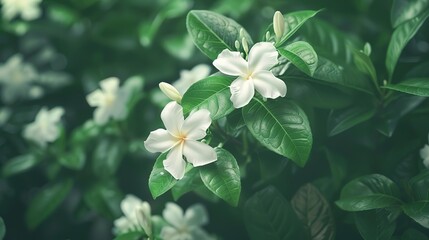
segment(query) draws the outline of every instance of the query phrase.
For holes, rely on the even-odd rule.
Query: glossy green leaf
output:
[[[46,219],[50,215],[51,215],[56,208],[61,204],[68,194],[72,188],[73,184],[72,180],[68,179],[54,184],[47,187],[38,192],[34,198],[31,201],[26,213],[26,222],[29,228],[33,229]]]
[[[59,163],[65,167],[75,170],[79,170],[83,168],[84,165],[86,160],[86,156],[84,150],[84,149],[78,147],[66,153],[59,157]]]
[[[202,187],[206,188],[205,187],[201,180],[199,171],[197,168],[193,168],[187,172],[184,177],[173,186],[171,190],[174,200],[176,201],[182,196],[188,192],[192,191],[197,188]]]
[[[276,46],[280,46],[287,40],[297,31],[298,31],[305,22],[316,15],[319,11],[305,10],[303,11],[297,11],[289,13],[284,15],[285,25],[284,34],[280,41],[276,44]],[[271,25],[270,29],[273,34],[270,34],[274,36],[273,30]]]
[[[102,138],[98,143],[94,150],[92,160],[92,168],[94,173],[99,177],[110,177],[115,174],[117,169],[119,165],[122,160],[124,154],[124,150],[122,142],[120,139],[108,138]]]
[[[149,180],[149,188],[153,198],[155,199],[173,187],[177,182],[177,180],[169,173],[164,169],[163,162],[166,159],[167,153],[162,153],[156,160],[150,175]]]
[[[4,219],[0,217],[0,240],[4,240],[3,239],[6,233],[6,228],[5,224],[3,220]]]
[[[416,176],[409,180],[408,184],[410,187],[412,196],[414,200],[429,200],[429,171],[424,171]]]
[[[429,1],[427,0],[394,0],[393,3],[391,13],[391,22],[393,27],[395,28],[401,24],[417,16],[424,11],[429,8]]]
[[[346,211],[361,211],[375,209],[398,206],[402,204],[400,197],[399,189],[393,181],[383,175],[377,174],[372,174],[357,178],[346,184],[341,191],[340,200],[336,201],[337,206]]]
[[[281,194],[278,190],[270,186],[256,193],[246,201],[244,208],[244,219],[246,228],[249,234],[250,239],[255,240],[265,239],[276,240],[281,240],[298,239],[303,240],[310,239],[307,232],[305,231],[304,226],[299,219],[289,203]]]
[[[88,206],[93,210],[102,216],[108,219],[113,220],[117,218],[123,214],[120,208],[120,204],[123,199],[123,193],[121,193],[117,185],[112,181],[106,181],[94,184],[87,189],[84,194],[84,200],[87,206]]]
[[[372,209],[374,210],[363,211],[354,213],[354,218],[356,226],[359,232],[364,240],[390,240],[396,228],[396,223],[395,219],[390,218],[391,213],[385,209]]]
[[[398,26],[393,33],[388,47],[386,58],[386,67],[388,72],[389,78],[392,78],[393,73],[398,60],[403,49],[406,45],[413,37],[417,32],[424,22],[429,15],[429,8],[425,12]]]
[[[429,200],[425,200],[423,201],[418,201],[407,204],[405,204],[402,208],[405,214],[412,218],[415,221],[425,228],[429,229]]]
[[[216,59],[219,54],[225,49],[235,50],[235,41],[245,37],[250,46],[254,44],[249,34],[243,29],[244,36],[240,36],[240,30],[244,28],[233,20],[211,11],[197,10],[191,10],[187,16],[186,25],[189,33],[192,37],[195,44],[198,48],[212,60]]]
[[[423,233],[415,229],[410,228],[405,231],[401,237],[400,240],[429,240],[429,237]]]
[[[357,68],[362,72],[369,75],[376,86],[378,86],[376,71],[374,66],[369,56],[363,52],[355,50],[353,54],[354,62]]]
[[[401,82],[397,84],[389,84],[382,87],[389,89],[410,94],[418,96],[427,97],[429,97],[429,78],[417,78],[413,79],[409,79]]]
[[[255,138],[262,144],[269,149],[292,160],[298,165],[302,167],[306,164],[312,147],[312,135],[309,122],[305,113],[298,105],[291,101],[284,98],[273,100],[264,101],[255,97],[248,105],[243,108],[243,117],[247,127]]]
[[[187,90],[182,99],[182,104],[185,115],[193,110],[206,109],[210,111],[210,116],[212,120],[216,120],[227,115],[232,112],[234,108],[230,99],[231,95],[229,87],[232,81],[231,77],[221,76],[211,76],[207,78],[197,82],[194,84]]]
[[[27,155],[22,155],[15,157],[2,166],[2,176],[7,177],[24,172],[32,168],[38,164],[39,162],[35,155],[31,154],[25,154]]]
[[[331,112],[328,118],[327,127],[328,135],[333,136],[345,131],[359,124],[369,120],[375,115],[376,109],[371,106],[353,106],[355,107],[344,108],[346,109],[335,110]]]
[[[335,239],[335,223],[333,215],[330,207],[328,202],[318,189],[311,184],[306,184],[297,191],[293,197],[291,201],[292,207],[300,220],[307,225],[312,240],[331,240]]]
[[[287,59],[294,65],[299,69],[308,75],[312,76],[317,67],[318,62],[318,58],[316,53],[310,44],[306,42],[302,41],[299,41],[291,43],[283,48],[279,48],[278,50],[281,55]]]
[[[217,157],[217,161],[208,165],[200,167],[200,175],[201,179],[208,189],[212,191],[216,195],[224,200],[233,206],[237,206],[239,200],[241,189],[240,171],[236,160],[233,155],[226,150],[221,148],[216,148]]]

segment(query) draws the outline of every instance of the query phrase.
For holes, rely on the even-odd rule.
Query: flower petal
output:
[[[97,124],[101,125],[105,124],[108,120],[110,116],[111,112],[111,110],[110,108],[102,107],[98,107],[94,112],[94,120]]]
[[[110,93],[115,93],[117,90],[119,86],[119,79],[115,77],[112,77],[105,79],[101,81],[100,82],[101,89],[105,92]]]
[[[96,107],[101,105],[104,101],[104,95],[102,91],[98,89],[87,95],[86,99],[88,103],[91,107]]]
[[[165,170],[171,174],[175,179],[182,179],[185,173],[186,162],[184,160],[182,156],[182,145],[177,145],[171,149],[167,156],[166,160],[163,161],[163,163]]]
[[[184,133],[185,134],[187,139],[196,140],[198,140],[206,136],[206,131],[211,124],[210,112],[208,110],[204,109],[200,109],[200,110],[193,112],[188,116],[184,122],[182,129],[182,133]]]
[[[202,229],[200,228],[194,228],[191,230],[191,234],[193,239],[204,240],[215,240],[216,238],[209,235]]]
[[[178,136],[182,127],[184,120],[183,113],[183,109],[177,102],[173,101],[172,101],[165,106],[161,113],[161,118],[166,128],[172,135],[177,136]]]
[[[247,63],[242,57],[239,52],[233,52],[228,49],[224,49],[218,56],[217,59],[214,60],[213,65],[221,72],[227,75],[236,76],[244,75],[248,73],[247,72],[248,67]]]
[[[121,206],[120,204],[121,209],[124,214],[133,224],[137,224],[137,211],[140,206],[142,202],[139,198],[135,197],[134,195],[128,194],[121,202]]]
[[[254,87],[263,97],[268,98],[274,99],[280,96],[283,97],[286,95],[287,89],[285,82],[280,79],[276,77],[269,71],[260,71],[255,73],[254,72],[253,79]]]
[[[186,160],[190,163],[195,167],[196,167],[208,164],[213,162],[217,160],[217,155],[214,149],[208,145],[204,143],[197,141],[191,140],[187,140],[184,144],[183,149],[183,153],[186,158]]]
[[[133,228],[133,224],[125,217],[120,217],[114,221],[115,230],[119,233],[124,233],[129,231]]]
[[[64,113],[64,109],[61,107],[55,107],[49,111],[49,119],[51,123],[57,123],[60,119]]]
[[[253,80],[247,80],[243,78],[240,77],[235,80],[232,83],[230,87],[231,96],[230,99],[232,101],[235,108],[240,108],[248,104],[254,95],[254,89]]]
[[[166,206],[163,212],[163,216],[166,221],[173,226],[177,228],[179,228],[185,224],[184,221],[184,214],[182,208],[178,205],[172,202],[170,202],[166,203]]]
[[[425,145],[420,151],[420,155],[423,160],[423,165],[424,163],[425,167],[429,169],[429,145]]]
[[[185,213],[185,218],[188,226],[201,226],[207,224],[209,220],[207,215],[208,215],[206,210],[204,206],[200,204],[194,204],[187,209]]]
[[[167,131],[168,130],[162,129],[158,129],[156,130],[151,132],[148,137],[146,141],[144,141],[144,145],[145,147],[148,151],[153,153],[158,152],[165,152],[172,148],[177,142],[178,140]]]
[[[162,229],[160,234],[161,238],[161,239],[165,239],[174,240],[179,239],[181,240],[181,238],[179,238],[180,234],[180,232],[174,228],[170,226],[164,226]]]
[[[278,63],[278,53],[276,49],[273,44],[274,43],[266,42],[261,42],[254,44],[250,51],[248,56],[249,68],[252,72],[263,70],[269,70]]]

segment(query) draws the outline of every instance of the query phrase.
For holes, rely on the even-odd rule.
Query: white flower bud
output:
[[[276,11],[273,17],[273,26],[274,32],[276,36],[276,41],[279,41],[282,37],[284,33],[285,24],[284,22],[284,18],[281,12],[280,11]]]
[[[270,32],[268,30],[265,35],[265,37],[266,41],[270,40],[271,36]]]
[[[172,100],[178,102],[176,103],[180,103],[182,98],[182,96],[176,88],[170,84],[165,82],[161,82],[160,84],[159,82],[159,87],[162,92],[169,98]]]
[[[234,40],[236,41],[234,42],[236,50],[239,50],[240,48],[240,44],[238,40]]]
[[[245,37],[242,38],[242,43],[243,49],[246,54],[247,55],[248,55],[249,49],[249,47],[247,41]]]

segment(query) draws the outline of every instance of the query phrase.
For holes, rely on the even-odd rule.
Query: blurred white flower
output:
[[[37,79],[38,75],[37,71],[33,67],[33,66],[22,61],[22,55],[16,54],[8,59],[6,63],[0,66],[0,84],[2,87],[2,100],[7,103],[10,103],[18,99],[23,98],[37,98],[43,95],[43,90],[38,86],[33,85]]]
[[[166,207],[163,212],[163,216],[167,223],[169,223],[169,226],[164,226],[161,231],[161,239],[172,240],[202,240],[215,239],[206,233],[200,226],[204,225],[208,223],[208,218],[207,213],[204,207],[200,204],[196,204],[188,208],[185,213],[183,211],[179,205],[170,202],[166,204]]]
[[[86,99],[88,103],[91,107],[98,107],[94,112],[94,120],[97,124],[102,125],[104,124],[111,118],[115,120],[121,120],[125,119],[127,112],[127,105],[130,95],[130,90],[124,87],[120,88],[119,85],[119,79],[115,77],[111,77],[106,79],[105,79],[100,82],[101,89],[102,90],[98,89],[88,95]]]
[[[232,93],[231,100],[235,108],[240,108],[248,104],[254,95],[256,89],[263,97],[275,99],[280,96],[283,97],[286,95],[286,84],[280,79],[274,76],[270,69],[278,63],[278,53],[272,42],[259,42],[252,47],[248,55],[248,62],[241,56],[240,52],[233,52],[227,49],[223,50],[216,59],[213,64],[219,71],[227,75],[235,76],[239,77],[233,81],[230,87],[231,95]]]
[[[35,121],[27,125],[24,130],[23,135],[25,139],[32,141],[36,143],[42,147],[46,147],[47,143],[53,142],[59,137],[60,133],[60,119],[64,113],[64,109],[61,107],[55,107],[48,111],[46,107],[43,107],[36,116]]]
[[[209,76],[211,69],[208,65],[204,64],[200,64],[189,70],[182,70],[180,73],[180,78],[172,84],[179,92],[179,93],[183,95],[189,88],[190,86],[198,81],[203,79]]]
[[[420,151],[420,155],[423,160],[423,163],[428,170],[429,168],[429,146],[427,143]],[[428,136],[428,142],[429,140],[429,134]]]
[[[187,161],[195,167],[208,164],[217,160],[217,155],[213,148],[206,144],[198,141],[206,136],[206,131],[211,124],[210,111],[203,109],[193,112],[184,120],[182,105],[181,106],[175,102],[170,102],[165,107],[161,113],[161,118],[167,130],[159,129],[152,131],[144,143],[147,150],[151,152],[165,152],[169,151],[166,158],[163,163],[165,169],[176,179],[182,179],[185,173],[186,162],[183,158],[183,154]]]
[[[41,11],[39,5],[42,1],[43,0],[1,0],[2,4],[3,4],[2,9],[2,13],[4,18],[8,20],[12,19],[16,16],[21,15],[21,18],[28,21],[31,20],[37,19],[41,15]]]
[[[115,220],[114,223],[115,230],[117,234],[121,234],[132,231],[144,231],[150,238],[152,235],[151,208],[148,202],[142,201],[138,198],[133,195],[127,195],[122,201],[120,206],[124,216],[121,217]]]

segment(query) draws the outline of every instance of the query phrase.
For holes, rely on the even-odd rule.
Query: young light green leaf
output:
[[[390,79],[391,79],[396,65],[401,53],[403,49],[406,45],[413,37],[417,32],[429,15],[429,8],[426,11],[406,22],[397,27],[393,33],[388,47],[386,58],[386,66],[388,73]]]
[[[79,147],[77,147],[72,150],[71,151],[66,153],[59,157],[59,163],[65,167],[70,168],[68,169],[78,170],[82,169],[84,165],[86,160],[86,156],[84,151],[85,150]]]
[[[164,169],[163,162],[166,159],[167,153],[162,153],[156,160],[150,175],[149,180],[149,188],[153,198],[155,199],[173,187],[177,182],[177,180],[169,173]]]
[[[72,180],[68,179],[54,184],[47,187],[41,190],[32,200],[26,213],[26,222],[29,228],[33,229],[39,225],[43,221],[61,204],[68,194],[72,188],[73,184]]]
[[[309,235],[305,230],[303,225],[297,216],[289,203],[281,194],[278,190],[271,186],[269,186],[255,194],[246,201],[244,208],[244,217],[245,225],[251,239],[254,240],[266,239],[275,240],[281,240],[296,239],[305,240],[310,239]]]
[[[302,41],[298,41],[290,44],[283,48],[278,49],[279,53],[286,58],[299,69],[308,75],[312,76],[317,67],[318,62],[318,58],[316,53],[310,44],[306,42]]]
[[[429,0],[394,0],[393,3],[391,13],[391,21],[393,28],[395,28],[401,24],[417,16],[424,11],[429,7]]]
[[[416,78],[412,79],[409,79],[401,82],[397,84],[389,84],[382,87],[389,89],[410,94],[418,96],[427,97],[429,97],[429,78]]]
[[[335,223],[333,215],[330,207],[328,202],[318,189],[311,184],[306,184],[297,191],[293,197],[291,201],[292,207],[300,220],[307,225],[312,240],[331,240],[335,239]]]
[[[285,29],[284,34],[280,41],[276,44],[276,46],[280,46],[287,40],[308,20],[316,15],[316,14],[321,11],[303,10],[305,11],[298,11],[289,13],[284,15],[285,25]],[[270,27],[271,31],[272,29],[272,24]]]
[[[265,102],[260,99],[255,97],[248,105],[243,108],[243,117],[247,127],[255,138],[262,144],[269,149],[292,160],[298,165],[302,167],[306,164],[312,147],[312,135],[309,122],[305,113],[297,104],[289,100],[282,98]]]
[[[421,201],[418,201],[407,204],[402,207],[404,213],[410,217],[415,221],[425,228],[429,229],[429,200],[425,200]]]
[[[341,199],[335,202],[337,206],[346,211],[362,211],[390,207],[398,207],[403,203],[400,199],[400,193],[398,188],[394,182],[385,176],[378,174],[372,174],[370,175],[363,176],[353,180],[344,186],[341,192],[340,198]]]
[[[360,51],[355,50],[353,53],[354,61],[355,64],[358,69],[362,72],[369,75],[371,78],[373,82],[376,87],[379,85],[377,81],[377,77],[375,68],[369,56],[369,55],[366,54]]]
[[[416,200],[429,200],[429,171],[424,171],[411,179],[407,182],[410,187],[413,199]]]
[[[376,111],[375,107],[371,106],[355,106],[349,108],[331,111],[327,121],[327,130],[329,136],[333,136],[345,131],[353,127],[370,119],[374,116]]]
[[[233,206],[237,206],[239,199],[241,190],[240,171],[236,160],[233,155],[226,150],[221,148],[215,148],[218,159],[214,163],[204,166],[200,167],[200,175],[201,179],[208,189],[221,198]]]
[[[391,239],[396,227],[396,221],[390,217],[391,213],[386,209],[372,209],[374,210],[363,211],[354,213],[354,218],[356,226],[359,232],[364,240],[387,240]]]
[[[212,120],[216,120],[227,115],[232,112],[234,108],[230,99],[231,95],[229,87],[232,81],[230,77],[222,76],[211,76],[207,78],[197,82],[194,84],[187,90],[182,99],[182,104],[185,115],[193,110],[206,109],[210,111],[210,116]]]
[[[6,233],[6,228],[3,218],[0,217],[0,240],[4,240],[3,239]]]
[[[195,44],[198,48],[212,60],[216,59],[219,54],[225,49],[235,50],[235,41],[244,37],[250,46],[254,44],[249,34],[243,29],[243,36],[240,36],[240,30],[244,28],[233,20],[211,11],[197,10],[191,10],[187,16],[186,25],[189,33],[192,37]]]
[[[31,154],[24,154],[26,155],[22,155],[15,157],[6,163],[2,168],[2,175],[5,177],[10,177],[10,176],[24,172],[32,168],[38,164],[39,162],[35,155]]]

